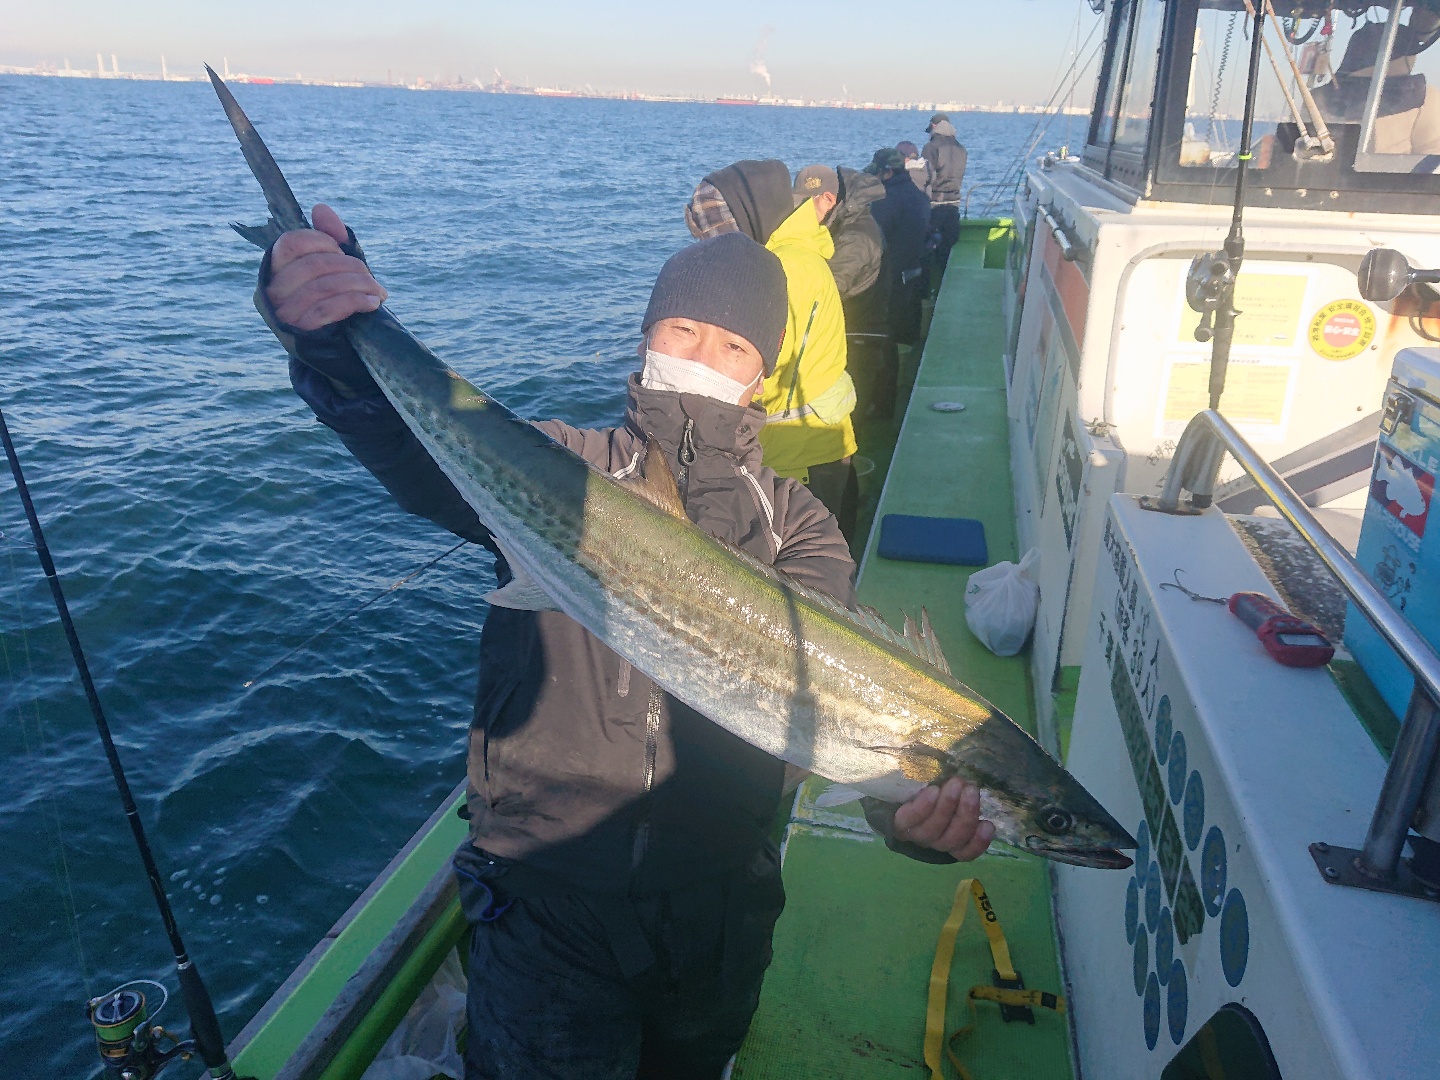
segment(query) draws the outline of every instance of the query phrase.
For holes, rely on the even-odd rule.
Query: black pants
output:
[[[505,899],[503,873],[493,879],[483,858],[463,847],[456,863],[462,903],[472,924],[467,1017],[466,1080],[717,1080],[742,1042],[758,1002],[762,978],[770,959],[771,932],[784,904],[777,851],[772,847],[762,850],[747,870],[679,890],[637,898],[582,894]]]
[[[858,479],[852,460],[848,457],[838,461],[809,466],[807,485],[811,491],[834,515],[847,542],[853,540],[858,518]]]
[[[930,234],[933,251],[934,264],[938,269],[938,273],[932,275],[931,286],[932,294],[938,290],[940,283],[939,279],[947,265],[950,252],[959,238],[960,230],[959,206],[952,204],[931,206]]]

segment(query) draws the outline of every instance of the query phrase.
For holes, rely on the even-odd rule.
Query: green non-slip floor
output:
[[[929,1076],[922,1057],[926,992],[935,944],[960,879],[974,875],[984,882],[1010,942],[1014,962],[1030,987],[1063,993],[1053,927],[1049,873],[1044,861],[1003,848],[965,866],[928,866],[894,854],[868,833],[855,805],[821,811],[811,801],[824,784],[811,779],[802,789],[787,836],[784,871],[789,903],[776,932],[775,953],[754,1025],[734,1069],[734,1080],[875,1080]],[[1002,366],[1001,271],[982,269],[979,245],[958,249],[943,284],[916,385],[877,512],[977,517],[984,521],[991,562],[1016,558]],[[1033,732],[1030,691],[1024,658],[997,658],[982,647],[964,625],[963,595],[969,569],[887,561],[875,555],[876,529],[859,577],[859,596],[897,626],[901,615],[926,605],[954,674]],[[1038,1009],[1036,1025],[1002,1024],[996,1006],[981,1004],[978,1028],[961,1046],[962,1058],[976,1080],[1072,1080],[1067,1019]],[[991,959],[972,907],[956,947],[947,1020],[949,1031],[969,1020],[963,994],[970,986],[990,982]],[[928,407],[934,401],[962,401],[964,411],[942,413]]]

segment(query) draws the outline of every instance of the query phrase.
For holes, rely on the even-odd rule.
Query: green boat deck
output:
[[[1049,866],[1042,860],[1004,847],[966,865],[930,866],[890,852],[866,827],[857,804],[822,811],[812,801],[826,783],[813,779],[801,787],[785,838],[784,876],[790,901],[776,931],[775,953],[752,1029],[733,1071],[734,1080],[796,1080],[804,1078],[883,1080],[927,1076],[923,1048],[928,983],[936,942],[960,881],[973,875],[984,883],[1010,944],[1014,964],[1030,988],[1064,993],[1053,920]],[[955,248],[942,286],[913,392],[879,502],[876,521],[888,512],[982,519],[992,562],[1017,559],[1002,358],[1004,337],[1001,297],[1004,275],[995,254],[1003,251],[1007,230],[976,221]],[[965,626],[963,596],[971,569],[885,560],[876,555],[877,529],[870,535],[858,583],[860,598],[896,625],[926,605],[953,672],[1034,734],[1032,698],[1025,658],[996,658]],[[1070,1080],[1075,1075],[1067,1017],[1037,1008],[1035,1025],[1002,1022],[997,1005],[980,1003],[977,1027],[957,1047],[974,1080]],[[992,957],[972,906],[956,944],[947,1012],[947,1034],[970,1021],[966,990],[991,981]],[[963,412],[939,412],[928,407],[935,401],[962,401]]]

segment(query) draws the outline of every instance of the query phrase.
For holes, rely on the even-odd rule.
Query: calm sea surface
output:
[[[281,352],[250,305],[258,256],[226,223],[263,220],[265,205],[208,85],[0,77],[0,396],[189,948],[207,975],[231,1037],[459,779],[490,561],[466,549],[325,637],[247,691],[241,685],[318,628],[450,546],[449,534],[402,513],[290,391]],[[875,147],[923,137],[923,114],[561,100],[393,90],[241,86],[236,90],[305,204],[330,200],[357,231],[399,317],[449,363],[522,414],[597,426],[618,418],[649,285],[663,260],[689,240],[679,211],[699,176],[742,157],[864,165]],[[0,473],[0,1048],[23,1075],[87,1076],[96,1072],[83,1002],[128,977],[173,978],[167,948],[7,472]],[[971,163],[967,182],[996,182],[1027,139],[1032,117],[959,116]]]

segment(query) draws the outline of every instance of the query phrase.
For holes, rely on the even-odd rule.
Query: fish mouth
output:
[[[1104,869],[1129,869],[1133,864],[1133,860],[1115,848],[1099,846],[1090,848],[1058,845],[1036,835],[1030,835],[1025,838],[1025,846],[1029,851],[1053,860],[1073,865]]]

